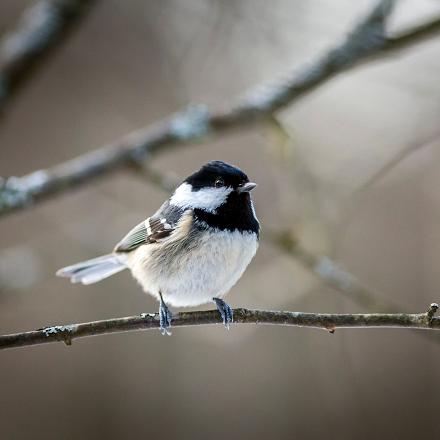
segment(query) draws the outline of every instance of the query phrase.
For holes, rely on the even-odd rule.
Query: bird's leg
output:
[[[212,298],[215,303],[223,321],[224,326],[229,330],[230,324],[233,323],[233,311],[229,305],[226,302],[219,298]]]
[[[169,329],[170,326],[171,328],[172,314],[167,306],[164,301],[161,292],[159,292],[160,300],[159,312],[160,324],[160,330],[163,336],[164,335],[171,335],[171,331]]]

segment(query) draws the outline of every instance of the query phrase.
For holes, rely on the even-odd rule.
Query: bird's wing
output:
[[[137,225],[117,244],[114,250],[116,252],[128,252],[133,250],[142,245],[159,242],[164,239],[170,236],[177,227],[185,211],[171,204],[167,200],[159,209],[155,214]]]

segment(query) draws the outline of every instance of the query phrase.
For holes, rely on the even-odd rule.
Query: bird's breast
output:
[[[200,305],[211,301],[213,297],[223,297],[239,279],[255,254],[258,247],[258,238],[256,233],[235,231],[218,231],[213,232],[205,231],[194,231],[188,241],[164,243],[153,247],[149,245],[139,247],[130,265],[133,273],[146,291],[156,296],[161,292],[165,301],[172,305],[180,307]]]

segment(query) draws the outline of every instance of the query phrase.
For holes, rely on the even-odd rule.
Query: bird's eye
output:
[[[216,179],[214,184],[216,188],[224,186],[224,179],[219,177],[219,178]]]

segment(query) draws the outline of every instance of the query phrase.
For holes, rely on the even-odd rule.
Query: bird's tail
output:
[[[114,254],[106,255],[65,267],[56,272],[57,276],[70,278],[72,283],[81,283],[86,285],[98,282],[127,268],[122,257]]]

